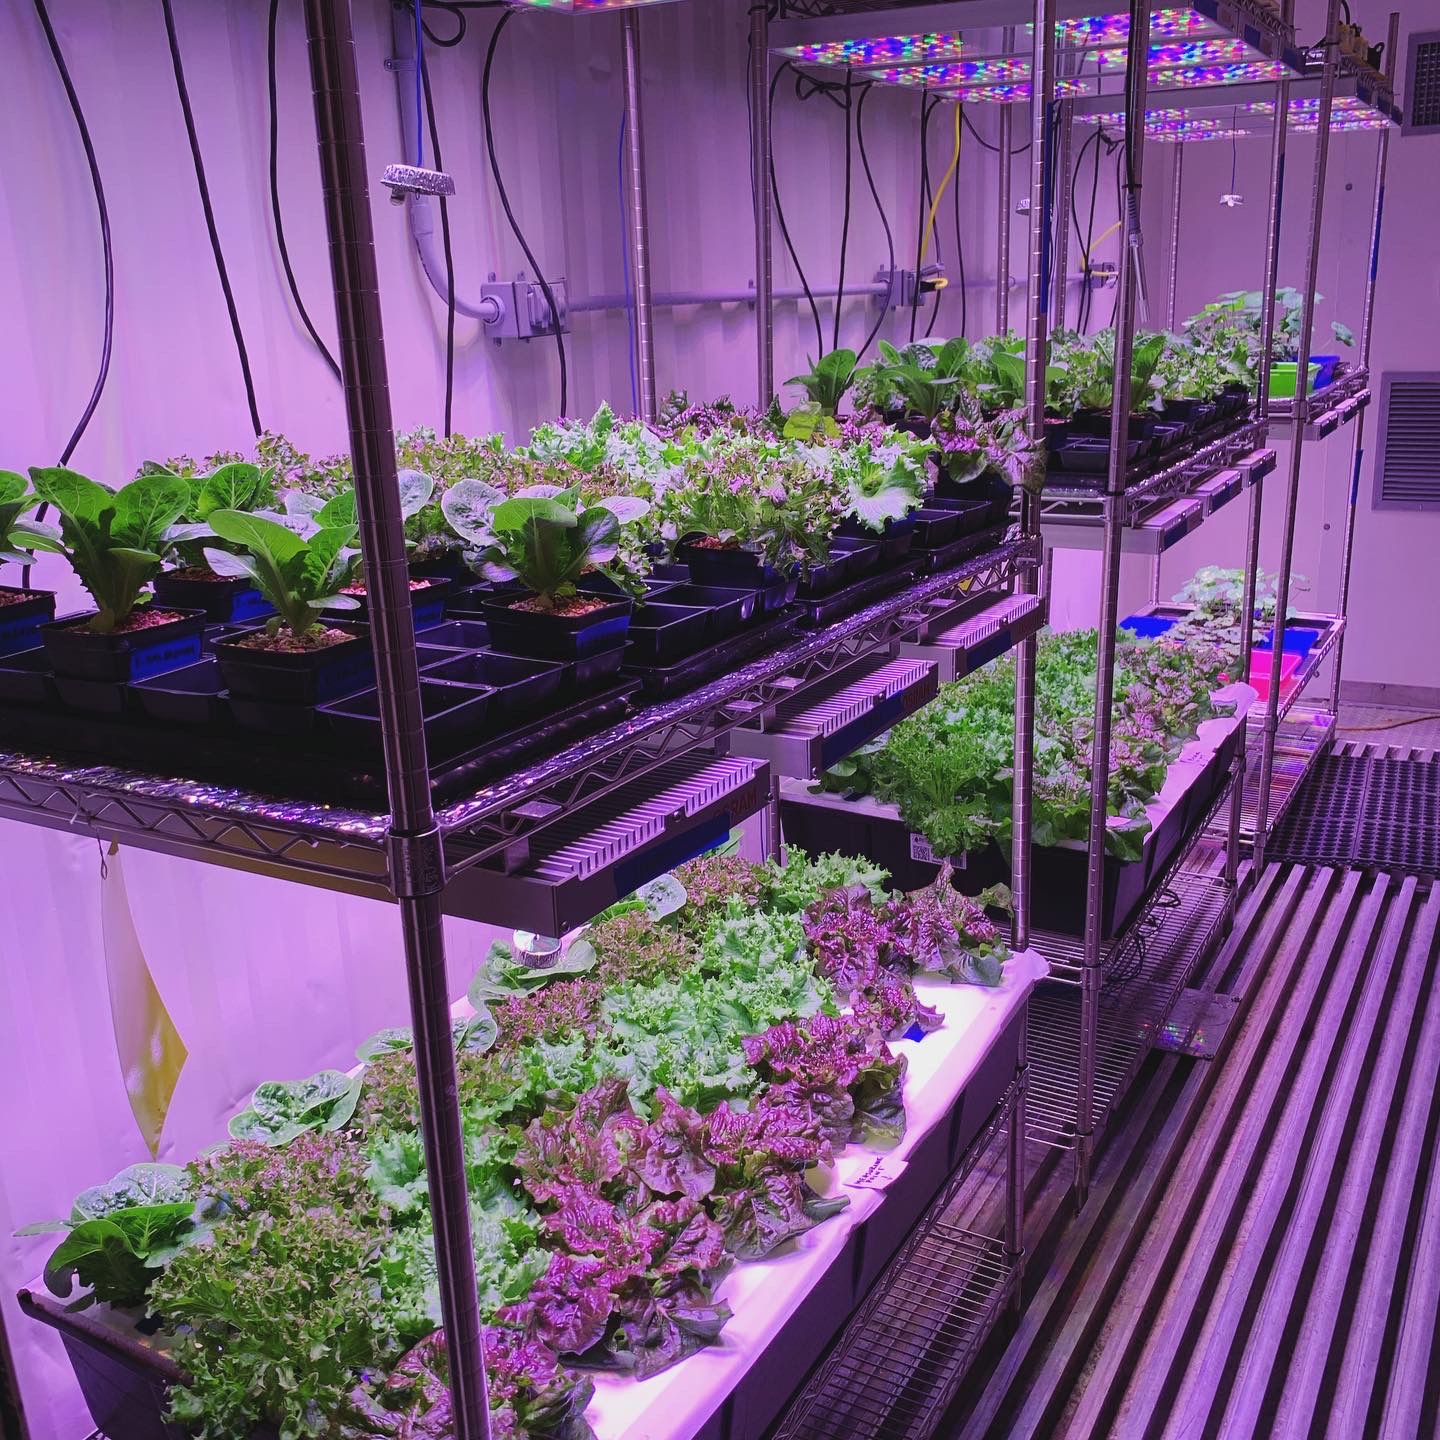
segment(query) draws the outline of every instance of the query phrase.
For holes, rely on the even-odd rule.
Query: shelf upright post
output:
[[[1011,216],[1011,168],[1013,119],[1010,104],[1001,104],[1000,109],[997,143],[998,182],[996,264],[996,333],[1003,336],[1009,329],[1009,304]],[[1014,27],[1005,27],[1002,33],[1002,52],[1009,56],[1014,46]]]
[[[1147,66],[1132,59],[1148,55],[1150,23],[1149,0],[1131,0],[1129,11],[1130,34],[1125,106],[1125,175],[1122,258],[1117,268],[1117,308],[1114,349],[1114,376],[1109,459],[1103,503],[1103,547],[1094,727],[1091,750],[1092,783],[1087,856],[1087,896],[1084,937],[1076,1126],[1075,1195],[1077,1209],[1083,1207],[1088,1196],[1094,1139],[1094,1095],[1102,953],[1101,922],[1106,841],[1123,520],[1136,301],[1140,277],[1140,208],[1148,85]]]
[[[305,0],[305,17],[358,519],[365,558],[391,824],[387,839],[390,884],[398,903],[404,938],[421,1119],[457,1440],[489,1440],[490,1424],[442,929],[441,896],[446,881],[443,848],[431,801],[383,334],[350,0]]]
[[[1065,329],[1068,295],[1068,277],[1069,235],[1071,223],[1073,144],[1073,101],[1061,100],[1055,103],[1057,118],[1057,149],[1054,187],[1055,202],[1052,214],[1054,279],[1050,295],[1050,329]]]
[[[634,6],[623,11],[623,84],[629,183],[627,193],[629,213],[628,237],[630,246],[635,308],[635,335],[640,417],[647,424],[653,424],[657,413],[651,274],[641,86],[640,12]]]
[[[1387,125],[1379,134],[1370,246],[1360,337],[1360,365],[1369,371],[1374,305],[1391,126]],[[1361,407],[1354,421],[1352,470],[1347,502],[1339,588],[1338,615],[1347,617],[1360,478],[1364,455],[1363,442],[1367,407]],[[1332,662],[1330,711],[1337,719],[1339,714],[1345,634],[1342,629]],[[1386,47],[1386,77],[1393,84],[1399,27],[1399,13],[1391,12]]]
[[[1273,345],[1275,300],[1278,285],[1279,243],[1283,209],[1285,160],[1287,145],[1290,83],[1283,73],[1275,84],[1274,123],[1268,184],[1269,203],[1264,267],[1261,286],[1261,324],[1260,355],[1269,356]],[[1241,612],[1243,642],[1238,673],[1249,676],[1255,639],[1254,617],[1260,560],[1259,556],[1263,514],[1263,476],[1256,476],[1248,500],[1247,542]],[[1245,771],[1248,759],[1248,743],[1239,747],[1227,832],[1226,881],[1233,886],[1238,870],[1239,847],[1244,805]],[[1269,414],[1271,374],[1269,362],[1261,361],[1258,372],[1256,414],[1262,433]],[[1284,18],[1288,26],[1294,5],[1284,6]],[[1262,728],[1261,749],[1268,743]]]
[[[1166,300],[1166,331],[1173,333],[1176,325],[1178,280],[1178,257],[1181,228],[1180,218],[1181,210],[1184,142],[1176,141],[1174,151],[1169,204],[1170,216],[1170,227]]]
[[[1296,395],[1293,404],[1293,420],[1272,641],[1269,696],[1266,703],[1258,785],[1253,864],[1257,873],[1262,869],[1268,837],[1269,805],[1278,721],[1286,611],[1288,607],[1299,489],[1309,408],[1308,361],[1314,333],[1315,299],[1332,110],[1338,65],[1338,29],[1340,0],[1328,0],[1312,187],[1297,355],[1303,357],[1297,367]],[[1262,366],[1269,368],[1269,350],[1262,349]],[[1283,114],[1288,121],[1288,111],[1277,111],[1277,127]]]
[[[1050,171],[1056,59],[1055,28],[1056,0],[1035,0],[1032,33],[1032,73],[1028,284],[1026,288],[1025,399],[1027,429],[1031,439],[1043,443],[1047,369],[1050,262]],[[1016,657],[1016,705],[1012,794],[1012,855],[1013,944],[1018,950],[1030,945],[1031,858],[1035,695],[1037,640],[1033,634],[1021,642]],[[1006,1248],[1016,1275],[1013,1302],[1017,1309],[1021,1301],[1020,1273],[1025,1252],[1024,1219],[1026,1112],[1028,1059],[1023,1029],[1017,1063],[1016,1093],[1008,1136]],[[1021,533],[1033,537],[1039,530],[1039,500],[1029,490],[1021,491]],[[1020,585],[1032,594],[1042,582],[1039,573],[1027,569]]]
[[[771,144],[769,94],[768,8],[761,0],[750,8],[750,43],[749,66],[752,195],[755,229],[755,294],[757,362],[757,409],[764,411],[775,395],[773,341],[773,262],[770,182]]]

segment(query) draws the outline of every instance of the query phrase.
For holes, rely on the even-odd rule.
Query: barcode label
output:
[[[910,858],[915,861],[934,864],[940,863],[941,857],[936,854],[927,838],[921,833],[911,832],[909,839],[909,850]],[[953,869],[961,870],[966,868],[968,859],[964,853],[951,859]]]

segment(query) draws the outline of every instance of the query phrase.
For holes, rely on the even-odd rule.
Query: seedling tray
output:
[[[902,565],[865,576],[827,595],[814,598],[798,597],[795,608],[800,612],[800,624],[805,628],[819,628],[889,593],[902,585],[912,582],[919,568],[920,561],[912,557]]]
[[[387,796],[373,689],[359,692],[332,706],[343,712],[347,743],[340,743],[327,705],[315,708],[229,697],[212,658],[133,686],[94,686],[120,698],[119,707],[105,711],[68,707],[56,696],[55,678],[28,654],[0,661],[0,738],[32,751],[135,766],[140,769],[346,805],[385,807]],[[422,684],[435,691],[426,734],[431,746],[431,790],[437,804],[471,793],[483,779],[624,717],[641,688],[640,680],[615,676],[624,652],[615,650],[569,666],[557,665],[504,679],[518,657],[474,656],[493,679],[466,685],[431,677],[435,666],[422,671]],[[454,704],[435,708],[437,697],[447,689],[474,703],[457,715]],[[559,708],[543,712],[549,689],[572,698]],[[243,709],[251,727],[238,723]]]
[[[974,556],[997,547],[1003,543],[1008,525],[1000,524],[983,531],[954,539],[943,545],[932,549],[917,548],[916,557],[920,561],[918,573],[922,575],[930,574],[953,567]]]
[[[789,610],[749,629],[743,629],[687,657],[669,664],[656,665],[644,663],[633,646],[627,649],[623,672],[641,682],[647,700],[658,700],[683,693],[708,680],[732,670],[757,654],[775,648],[791,637],[802,621],[796,610]]]

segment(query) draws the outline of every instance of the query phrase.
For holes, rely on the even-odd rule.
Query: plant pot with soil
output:
[[[643,578],[629,569],[620,544],[622,527],[646,515],[648,503],[631,497],[613,497],[591,506],[584,503],[577,487],[562,491],[540,486],[505,499],[481,482],[463,481],[446,492],[442,505],[453,528],[479,549],[485,578],[498,583],[518,582],[522,589],[493,596],[479,602],[494,649],[541,659],[573,660],[623,645],[634,605],[633,594],[643,591]],[[623,592],[617,597],[583,593],[580,586],[591,576],[606,575]]]
[[[151,604],[147,586],[159,572],[164,552],[174,540],[176,525],[192,497],[188,481],[169,474],[147,474],[114,492],[67,468],[32,469],[35,496],[59,511],[61,528],[51,547],[63,553],[98,606],[95,611],[46,625],[40,633],[57,675],[118,684],[166,672],[200,659],[205,612]]]
[[[10,562],[24,566],[31,564],[36,551],[53,551],[59,549],[54,531],[25,518],[40,502],[40,497],[32,493],[27,478],[15,472],[0,471],[0,563]],[[17,653],[38,647],[40,627],[54,619],[55,599],[52,593],[24,587],[0,586],[0,656]]]
[[[374,668],[367,627],[328,621],[325,611],[358,608],[352,598],[338,593],[352,577],[357,556],[353,547],[356,536],[354,525],[323,526],[306,540],[278,522],[236,511],[216,511],[209,520],[216,535],[240,547],[239,554],[210,549],[206,557],[218,571],[249,575],[274,607],[277,614],[262,627],[224,639],[213,647],[216,660],[231,696],[308,708],[373,684]]]
[[[418,576],[412,574],[409,585],[414,628],[419,631],[441,624],[445,620],[447,599],[454,585],[452,580],[441,575]],[[370,621],[368,588],[363,580],[356,580],[342,588],[340,594],[357,602],[359,619]]]
[[[167,606],[202,611],[210,623],[232,624],[267,618],[274,613],[273,607],[247,577],[221,575],[208,566],[187,566],[162,572],[156,578],[153,587],[156,601]]]

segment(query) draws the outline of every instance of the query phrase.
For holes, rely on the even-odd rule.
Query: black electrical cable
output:
[[[943,259],[938,218],[930,220],[931,210],[936,207],[937,198],[933,191],[927,165],[926,185],[927,193],[925,201],[928,227],[933,239],[936,263],[943,268]],[[939,287],[935,293],[935,301],[930,318],[925,331],[925,338],[929,339],[935,330],[949,287],[948,283]],[[957,187],[958,175],[951,178],[952,189]]]
[[[101,354],[98,372],[86,405],[58,460],[61,467],[67,466],[95,413],[108,377],[112,353],[115,299],[112,239],[107,204],[89,127],[48,13],[45,0],[34,0],[34,6],[74,118],[85,155],[97,208],[102,244],[105,295]],[[22,570],[21,588],[28,588],[32,565],[26,564]],[[37,515],[37,521],[43,521],[47,508],[42,506]]]
[[[465,12],[448,4],[442,4],[435,0],[423,0],[428,7],[442,9],[450,13],[456,24],[457,28],[452,36],[446,37],[437,34],[422,17],[421,23],[424,37],[439,48],[454,48],[460,45],[467,35],[468,21]]]
[[[453,426],[456,309],[455,292],[455,272],[447,197],[441,195],[439,199],[443,251],[446,268],[447,291],[446,368],[444,418],[444,433],[446,438],[451,437]],[[435,168],[442,172],[444,168],[428,67],[421,59],[421,75],[427,122]]]
[[[921,92],[920,165],[914,276],[912,290],[909,342],[914,343],[916,337],[921,281],[921,267],[926,215],[926,195],[928,188],[928,125],[933,108],[927,95]]]
[[[982,147],[994,153],[999,153],[1000,147],[985,140],[974,126],[966,112],[962,109],[962,121],[973,137]],[[1025,146],[1011,151],[1012,158],[1027,153],[1031,147],[1028,141]]]
[[[1117,209],[1117,217],[1120,222],[1116,291],[1112,308],[1111,324],[1112,328],[1117,324],[1120,293],[1119,271],[1128,261],[1128,244],[1127,207],[1129,191],[1127,187],[1122,186],[1121,171],[1123,164],[1128,174],[1129,166],[1129,149],[1127,143],[1117,155],[1115,173],[1115,194]]]
[[[775,146],[770,146],[769,175],[775,217],[791,260],[794,265],[812,315],[817,339],[817,360],[824,352],[824,335],[817,303],[809,285],[788,229],[781,202],[775,164]],[[768,101],[771,129],[773,137],[775,94],[780,79],[790,63],[785,61],[776,71],[772,78]]]
[[[875,323],[857,354],[861,358],[874,341],[890,310],[894,295],[895,273],[895,255],[893,234],[871,170],[863,131],[863,114],[866,101],[873,87],[873,82],[865,85],[861,92],[855,116],[856,140],[863,171],[885,235],[887,245],[889,288]]]
[[[171,0],[161,0],[171,59],[209,239],[226,305],[242,373],[249,411],[255,435],[259,436],[263,430],[259,414],[250,362],[218,233],[177,38]]]
[[[560,417],[565,419],[568,409],[568,373],[566,351],[555,297],[515,216],[502,176],[495,146],[490,101],[490,85],[496,51],[500,37],[516,12],[507,9],[498,21],[490,38],[482,74],[481,101],[489,162],[493,179],[510,227],[530,266],[548,306],[555,336],[559,365]]]
[[[280,0],[271,0],[269,11],[267,49],[267,68],[269,123],[269,183],[272,214],[279,254],[290,294],[304,326],[338,383],[343,383],[340,367],[318,332],[302,299],[289,254],[283,222],[278,178],[279,128],[277,93],[277,25]]]
[[[845,99],[844,114],[845,136],[844,187],[843,214],[839,254],[839,271],[833,323],[832,349],[839,349],[840,340],[841,312],[844,299],[845,274],[851,213],[853,160],[852,155],[852,143],[853,73],[847,68],[845,84]]]

